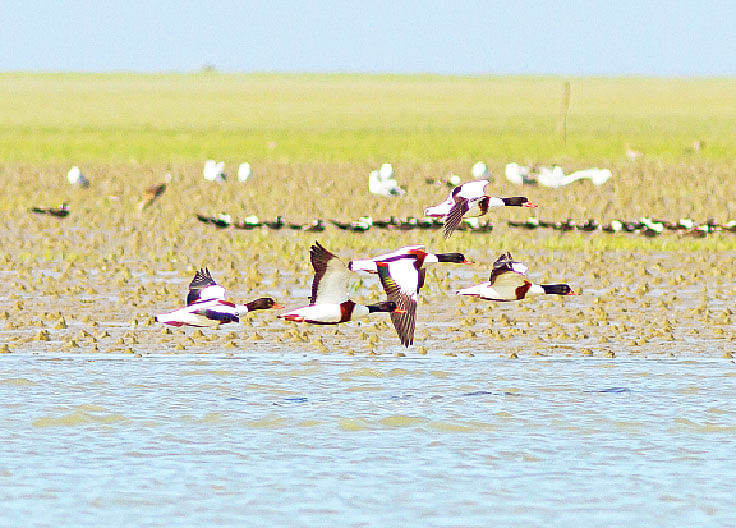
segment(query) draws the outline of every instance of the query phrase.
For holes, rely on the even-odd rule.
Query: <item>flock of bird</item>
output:
[[[583,222],[577,222],[569,218],[559,221],[542,220],[532,215],[525,220],[508,220],[507,225],[512,228],[529,230],[550,229],[558,231],[601,232],[611,234],[637,234],[652,238],[667,232],[673,232],[685,236],[702,238],[719,231],[736,233],[736,219],[721,224],[712,219],[700,223],[688,218],[673,221],[643,217],[638,220],[613,220],[608,223],[601,223],[594,219],[589,219]],[[262,220],[253,215],[236,221],[230,214],[222,213],[216,215],[195,214],[198,220],[221,229],[232,228],[242,230],[252,230],[264,227],[274,230],[286,229],[311,232],[325,231],[328,224],[321,218],[305,224],[289,222],[279,215],[273,220]],[[392,216],[386,219],[374,219],[368,215],[353,221],[330,220],[329,223],[341,230],[363,233],[373,228],[392,230],[434,230],[445,228],[442,217],[425,217],[419,218],[411,216],[403,219]],[[494,230],[492,221],[480,221],[478,217],[463,217],[462,222],[455,229],[475,233],[488,233]],[[68,215],[68,210],[34,208],[33,211],[60,216]]]
[[[419,297],[419,292],[424,285],[427,266],[439,263],[471,264],[462,253],[434,253],[426,251],[423,245],[406,246],[392,252],[365,259],[345,261],[317,242],[310,248],[310,261],[314,272],[311,294],[308,305],[280,313],[278,317],[287,321],[320,325],[333,325],[365,317],[373,313],[385,312],[389,314],[401,343],[408,348],[413,343]],[[173,311],[157,315],[155,321],[174,326],[212,326],[239,321],[240,316],[259,309],[283,309],[273,298],[260,298],[246,304],[237,304],[228,300],[225,289],[214,281],[208,269],[198,270],[189,286],[186,306]],[[489,281],[458,290],[457,294],[497,301],[512,301],[539,294],[575,295],[568,284],[533,284],[527,277],[527,266],[512,259],[507,251],[494,262]],[[465,217],[476,217],[484,215],[493,207],[537,207],[525,197],[498,198],[488,194],[489,180],[476,180],[455,187],[446,200],[425,210],[425,216],[444,217],[444,237],[449,238]],[[350,299],[348,286],[351,273],[377,274],[386,296],[385,301],[367,305],[359,304]]]

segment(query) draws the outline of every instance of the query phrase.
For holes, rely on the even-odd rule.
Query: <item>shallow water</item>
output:
[[[673,359],[525,358],[514,360],[483,357],[366,358],[272,353],[266,358],[252,354],[239,357],[183,355],[5,355],[0,362],[0,505],[0,526],[268,526],[486,526],[493,524],[533,526],[622,526],[628,524],[655,526],[735,526],[734,494],[736,487],[736,363],[726,359]]]

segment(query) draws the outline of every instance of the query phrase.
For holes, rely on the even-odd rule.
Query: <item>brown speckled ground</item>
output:
[[[254,176],[247,184],[203,182],[200,166],[94,166],[82,168],[93,183],[88,189],[74,188],[65,182],[66,166],[0,166],[3,181],[2,278],[6,295],[0,296],[0,352],[21,353],[228,353],[285,350],[301,353],[408,355],[429,354],[571,355],[616,356],[724,356],[734,350],[732,316],[736,235],[721,232],[699,242],[668,234],[651,242],[635,235],[571,234],[520,231],[505,227],[507,218],[523,219],[528,210],[502,211],[491,216],[497,228],[490,234],[458,233],[446,242],[437,231],[347,233],[330,226],[324,233],[222,230],[198,222],[193,214],[227,212],[240,219],[252,213],[268,220],[281,213],[288,221],[307,222],[317,218],[350,220],[367,213],[375,217],[420,215],[422,207],[443,200],[448,189],[423,183],[426,177],[443,178],[451,171],[468,175],[470,164],[394,165],[398,179],[410,189],[406,197],[392,199],[369,196],[365,177],[371,167],[363,164],[254,164]],[[274,312],[253,314],[241,325],[226,325],[217,330],[168,330],[153,322],[153,315],[182,304],[195,268],[206,265],[237,302],[269,294],[289,308],[303,304],[312,278],[306,251],[315,238],[345,258],[368,256],[406,244],[421,243],[436,251],[463,251],[477,266],[438,265],[430,272],[420,305],[415,346],[405,351],[385,316],[335,327],[314,327],[278,321]],[[498,195],[523,194],[540,204],[539,219],[609,220],[647,215],[672,220],[683,218],[729,220],[736,209],[733,166],[696,161],[667,168],[647,161],[617,165],[611,184],[596,188],[585,183],[564,189],[517,188],[497,177]],[[455,297],[454,290],[487,279],[488,267],[503,249],[529,265],[532,280],[569,283],[583,295],[500,304]],[[175,177],[160,200],[141,213],[137,207],[143,188],[162,180],[167,170]],[[65,220],[29,214],[29,206],[56,205],[68,201],[72,212]],[[381,297],[376,279],[356,276],[356,299],[373,300]],[[494,174],[502,174],[502,164],[490,165]],[[698,174],[698,185],[690,185],[692,174]]]

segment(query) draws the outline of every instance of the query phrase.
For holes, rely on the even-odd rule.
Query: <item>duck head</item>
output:
[[[275,300],[271,298],[260,298],[246,304],[249,311],[261,309],[282,309],[283,307],[275,302]]]
[[[501,198],[505,206],[516,206],[521,207],[534,208],[538,206],[531,202],[525,197],[510,197],[506,198]]]
[[[368,307],[369,313],[381,312],[394,313],[404,313],[407,311],[398,307],[394,301],[386,301],[366,306]]]

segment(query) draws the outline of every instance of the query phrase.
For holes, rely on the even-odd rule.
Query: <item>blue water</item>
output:
[[[732,360],[510,359],[428,357],[420,359],[298,357],[270,353],[267,357],[199,358],[195,356],[105,357],[5,355],[0,360],[0,526],[118,526],[123,527],[234,526],[736,526],[736,365]]]

